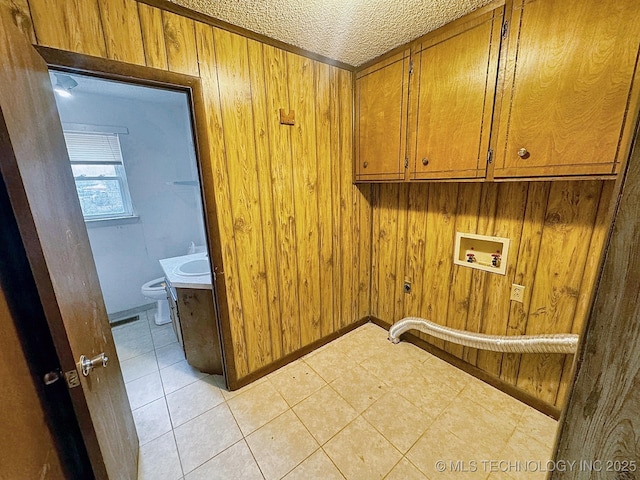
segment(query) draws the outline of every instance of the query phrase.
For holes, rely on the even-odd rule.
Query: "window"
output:
[[[107,133],[69,132],[64,133],[78,195],[85,220],[94,220],[130,217],[134,215],[122,157],[118,134]]]

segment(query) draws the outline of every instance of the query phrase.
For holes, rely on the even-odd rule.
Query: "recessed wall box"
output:
[[[507,264],[510,240],[506,238],[480,235],[469,233],[456,232],[456,239],[454,253],[454,264],[465,266],[503,275],[505,275]]]

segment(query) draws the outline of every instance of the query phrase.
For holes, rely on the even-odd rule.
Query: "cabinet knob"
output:
[[[425,166],[427,166],[429,164],[429,160],[427,158],[423,158],[422,160],[422,164]]]
[[[527,158],[529,155],[529,153],[527,149],[525,148],[520,148],[517,153],[519,157],[523,158]]]
[[[363,165],[364,168],[367,168],[368,164],[368,162],[364,162]]]

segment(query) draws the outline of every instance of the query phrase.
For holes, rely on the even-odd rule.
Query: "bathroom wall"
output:
[[[134,220],[96,221],[87,222],[88,233],[108,313],[113,314],[154,302],[140,294],[140,288],[143,283],[163,275],[158,259],[185,254],[191,241],[201,245],[205,243],[204,228],[199,188],[191,186],[167,185],[173,181],[197,179],[197,169],[190,127],[190,113],[183,93],[160,90],[140,92],[143,87],[125,85],[101,87],[81,76],[74,76],[79,84],[70,98],[56,98],[62,122],[95,125],[126,127],[130,132],[119,136],[134,210],[138,217]],[[93,93],[97,89],[107,93]]]
[[[450,327],[497,335],[564,333],[581,333],[587,314],[599,262],[610,220],[608,216],[614,185],[613,181],[556,181],[552,182],[466,183],[415,184],[409,185],[378,185],[374,187],[372,294],[372,315],[390,324],[406,316],[419,316]],[[562,407],[565,403],[573,356],[556,354],[503,354],[478,350],[448,343],[419,333],[423,339],[549,404]],[[511,238],[506,276],[452,264],[455,231],[476,233]],[[525,285],[524,303],[510,301],[511,283]],[[412,282],[412,294],[403,293],[404,279]]]

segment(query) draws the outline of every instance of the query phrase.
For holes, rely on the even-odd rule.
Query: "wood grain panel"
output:
[[[343,289],[343,280],[342,276],[343,260],[341,229],[342,210],[340,206],[341,193],[341,169],[340,156],[341,146],[340,117],[341,96],[339,78],[339,70],[331,66],[329,79],[331,124],[330,133],[330,145],[331,163],[330,167],[332,198],[332,211],[331,215],[332,227],[333,271],[333,324],[335,329],[343,324],[342,315],[342,298],[345,293]]]
[[[141,25],[135,0],[110,0],[100,4],[100,13],[108,58],[134,64],[145,65],[145,58],[142,37]]]
[[[470,303],[469,306],[469,313],[467,321],[467,330],[474,332],[480,332],[482,324],[485,291],[487,279],[487,275],[483,272],[474,269],[472,274]],[[494,184],[483,184],[480,197],[480,205],[478,217],[477,234],[489,235],[493,228],[497,198],[498,187]],[[463,359],[475,366],[477,360],[478,350],[464,346]]]
[[[403,292],[405,301],[404,316],[422,316],[422,301],[428,297],[428,287],[424,280],[426,260],[425,262],[427,238],[427,216],[430,186],[426,184],[412,184],[403,190],[408,191],[408,204],[405,211],[412,212],[397,217],[405,219],[406,231],[406,237],[413,240],[406,245],[405,255],[396,245],[395,255],[406,262],[402,271],[398,269],[403,267],[397,262],[396,267],[401,273],[404,269],[405,275],[393,275],[396,282],[395,288],[402,291],[404,280],[411,282],[412,292],[408,294]],[[397,236],[403,235],[403,225],[399,225]],[[403,202],[399,201],[398,208],[403,208]],[[393,323],[401,318],[392,318]],[[391,295],[389,300],[395,299]]]
[[[333,224],[332,172],[333,164],[337,159],[332,157],[332,150],[331,146],[332,132],[331,123],[332,119],[331,104],[331,67],[322,63],[314,62],[315,91],[314,95],[315,101],[316,146],[317,170],[317,195],[319,259],[320,287],[319,291],[320,305],[321,338],[334,331],[334,304],[333,299],[334,293]]]
[[[457,265],[453,265],[449,296],[448,300],[449,306],[446,323],[449,327],[462,330],[466,330],[469,311],[470,293],[472,274],[472,269],[461,267]],[[460,184],[455,222],[455,232],[476,233],[478,221],[478,211],[482,184]],[[463,356],[463,347],[446,341],[444,346],[446,351],[453,354],[459,358]]]
[[[513,282],[519,285],[533,285],[538,260],[545,214],[549,195],[550,183],[532,182],[528,187],[526,211],[523,220],[521,237],[518,252],[518,261]],[[532,288],[525,288],[523,302],[511,302],[507,331],[507,335],[524,335],[526,331]],[[516,384],[521,358],[520,354],[504,354],[500,375],[502,379],[512,384]]]
[[[162,11],[163,25],[164,30],[168,64],[169,70],[174,72],[197,76],[199,75],[199,71],[197,51],[195,41],[194,22],[191,20],[166,11]]]
[[[398,196],[400,186],[395,184],[381,184],[377,186],[378,192],[378,197],[374,214],[374,241],[376,256],[375,266],[377,270],[374,278],[379,294],[373,303],[374,307],[372,314],[378,318],[385,319],[390,323],[394,323],[394,302],[398,269],[396,265],[398,227],[397,222]]]
[[[571,331],[589,246],[593,228],[603,182],[553,182],[551,188],[544,225],[541,245],[532,294],[526,334],[534,334],[565,332]],[[550,403],[555,402],[565,357],[561,355],[525,355],[521,361],[518,383],[519,387]]]
[[[637,247],[640,242],[640,224],[638,214],[640,199],[640,150],[636,140],[622,189],[614,225],[608,243],[605,258],[588,324],[588,328],[578,353],[578,367],[566,412],[561,422],[554,458],[566,461],[611,463],[613,472],[605,474],[584,474],[596,478],[610,477],[620,479],[637,477],[637,462],[640,457],[640,417],[637,412],[640,401],[640,302],[640,259],[637,254]],[[555,480],[567,477],[554,471],[549,477]]]
[[[340,149],[339,154],[340,174],[339,178],[340,190],[341,227],[342,249],[342,280],[343,294],[341,300],[341,329],[357,320],[353,315],[353,294],[354,276],[357,276],[357,268],[353,262],[354,249],[358,247],[358,240],[352,237],[354,217],[353,212],[353,197],[355,188],[352,184],[353,134],[353,73],[343,70],[338,70],[338,83],[337,83],[340,95],[339,140]]]
[[[396,271],[403,271],[408,258],[407,240],[408,234],[410,191],[413,187],[418,188],[418,185],[398,184],[398,192],[396,213],[397,231],[395,247],[396,249]],[[396,321],[404,317],[404,301],[409,299],[404,291],[403,284],[405,278],[396,278],[395,289],[395,296],[389,298],[394,302],[393,309],[394,314],[393,321]],[[408,270],[405,276],[411,278],[411,274]],[[425,184],[422,188],[428,188]]]
[[[590,309],[601,261],[600,249],[606,240],[613,217],[612,200],[615,189],[615,182],[605,182],[603,185],[593,231],[587,257],[575,314],[571,331],[577,334],[583,334],[586,321]],[[565,405],[566,400],[573,376],[573,370],[574,356],[566,356],[556,402],[559,405]]]
[[[320,316],[320,280],[317,187],[318,179],[315,130],[315,99],[314,70],[312,61],[294,54],[287,54],[289,94],[291,108],[296,112],[296,125],[291,128],[292,159],[295,159],[293,171],[294,197],[294,208],[296,220],[296,249],[298,269],[298,292],[300,305],[301,339],[303,346],[320,338],[321,333]]]
[[[98,0],[70,0],[62,2],[56,2],[54,9],[51,0],[29,0],[29,4],[33,23],[39,45],[96,56],[106,57],[106,49],[100,17],[100,11]]]
[[[268,301],[266,306],[268,309],[272,351],[273,358],[282,358],[282,343],[280,301],[276,256],[269,253],[276,252],[273,205],[273,199],[271,185],[271,165],[267,121],[267,115],[277,116],[275,112],[268,110],[265,80],[263,45],[253,40],[247,40],[250,72],[255,140],[255,154],[257,165],[259,191],[264,249],[265,267]]]
[[[369,185],[363,185],[354,188],[357,198],[359,214],[358,248],[360,256],[357,287],[357,299],[358,309],[352,321],[360,320],[369,316],[371,309],[371,254],[372,210],[371,206],[372,200],[372,187]]]
[[[451,283],[453,248],[455,236],[455,221],[458,193],[458,184],[454,183],[430,184],[429,198],[427,204],[426,223],[426,237],[427,241],[425,259],[425,268],[422,291],[426,293],[421,310],[421,315],[431,319],[438,324],[446,324],[447,314],[449,305],[447,301]],[[430,342],[440,348],[444,348],[444,340],[434,339]]]
[[[502,301],[509,297],[518,261],[518,253],[515,249],[508,254],[508,263],[505,275],[487,275],[486,289],[484,293],[484,304],[481,331],[485,333],[499,335],[506,335],[508,330],[505,320],[509,318],[510,310],[510,302]],[[514,247],[519,244],[522,230],[521,222],[515,220],[524,218],[527,198],[528,184],[519,182],[499,185],[495,221],[492,236],[509,238]],[[499,376],[503,359],[503,354],[481,350],[478,354],[476,366],[494,375]]]
[[[612,182],[584,181],[580,182],[515,182],[507,184],[421,184],[377,186],[373,206],[372,315],[390,324],[404,316],[417,315],[457,328],[491,334],[566,333],[584,324],[584,307],[578,308],[579,298],[588,303],[595,268],[601,253],[613,189]],[[562,355],[501,355],[445,344],[445,349],[495,378],[500,378],[550,405],[563,406],[558,390],[563,373],[569,379],[565,359],[570,362],[570,357]],[[509,262],[505,276],[452,265],[452,250],[455,231],[505,236],[511,239]],[[511,282],[526,286],[524,304],[509,301]],[[397,294],[406,276],[414,281],[412,295]],[[399,201],[401,188],[407,188],[408,202]],[[399,301],[401,316],[389,305]],[[423,339],[436,346],[442,344],[422,334]],[[405,246],[399,249],[401,235],[407,236]]]
[[[235,374],[240,378],[249,374],[247,346],[244,334],[244,313],[239,282],[238,263],[240,259],[236,251],[235,238],[231,209],[230,188],[225,141],[225,133],[221,111],[220,90],[217,73],[217,61],[213,28],[198,23],[196,27],[198,54],[202,61],[201,79],[204,96],[208,136],[211,149],[211,159],[215,186],[213,190],[219,214],[220,243],[222,248],[223,265],[215,266],[217,278],[225,283],[230,322],[230,335],[233,352],[226,353],[233,359]]]
[[[32,44],[36,44],[37,43],[28,2],[28,0],[0,0],[0,8],[2,15],[13,19],[13,23],[25,34]]]
[[[278,114],[280,107],[289,111],[289,91],[287,83],[281,80],[287,76],[287,55],[282,51],[266,45],[263,47],[266,91],[268,106],[267,124],[270,144],[272,191],[276,245],[275,253],[278,264],[278,277],[280,298],[282,347],[285,356],[301,347],[300,332],[297,273],[298,269],[296,253],[296,219],[293,206],[293,190],[291,140],[291,128],[280,124]]]
[[[221,107],[225,136],[225,149],[227,153],[227,167],[229,174],[231,209],[236,247],[236,253],[247,260],[238,261],[238,278],[242,299],[248,364],[251,372],[272,362],[270,335],[269,315],[264,307],[268,302],[264,254],[264,249],[256,158],[256,144],[253,127],[252,96],[247,39],[217,29],[214,35],[219,80],[221,88]]]
[[[162,15],[162,11],[142,3],[138,3],[138,10],[145,54],[146,65],[150,67],[166,70],[168,69],[167,53],[166,48]],[[201,37],[197,34],[198,51],[201,51]],[[203,30],[203,26],[197,24],[196,27],[198,32]],[[206,71],[201,73],[203,79],[207,77]],[[208,49],[213,47],[212,44]]]

